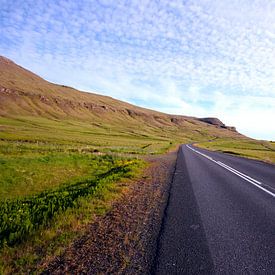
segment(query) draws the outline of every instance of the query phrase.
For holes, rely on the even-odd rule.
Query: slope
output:
[[[48,82],[4,57],[0,57],[0,116],[1,138],[16,140],[34,140],[33,130],[35,134],[35,140],[62,140],[68,142],[76,139],[80,142],[94,141],[101,135],[101,142],[109,140],[110,136],[114,137],[111,143],[120,145],[120,141],[116,142],[118,136],[125,146],[125,139],[141,139],[142,147],[149,143],[145,140],[159,142],[183,142],[197,140],[206,140],[218,137],[225,137],[244,138],[240,134],[223,124],[215,125],[193,117],[170,115],[135,106],[109,97],[91,93],[81,92],[70,87],[55,84]],[[51,128],[55,134],[51,135]]]

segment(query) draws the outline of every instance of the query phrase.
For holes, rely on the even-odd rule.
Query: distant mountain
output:
[[[199,118],[184,116],[167,114],[143,108],[106,96],[99,95],[94,93],[82,92],[68,86],[54,84],[47,81],[16,64],[12,61],[4,57],[0,56],[0,116],[9,118],[28,117],[41,117],[46,119],[58,121],[67,120],[74,120],[83,122],[107,130],[116,129],[117,132],[139,135],[142,128],[142,135],[151,135],[176,139],[204,140],[208,138],[229,136],[236,137],[244,137],[237,132],[234,127],[227,127],[218,118]]]

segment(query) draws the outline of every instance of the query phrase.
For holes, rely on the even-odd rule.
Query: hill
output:
[[[79,130],[83,136],[96,134],[107,137],[117,135],[128,138],[156,139],[160,141],[175,141],[179,142],[205,140],[212,139],[218,137],[231,137],[242,138],[243,136],[236,132],[233,128],[227,127],[222,123],[212,123],[208,120],[184,116],[166,114],[132,105],[109,97],[92,93],[82,92],[67,86],[58,85],[48,82],[4,57],[0,57],[0,112],[2,133],[6,132],[6,137],[14,139],[25,139],[34,138],[34,134],[19,127],[15,137],[8,125],[22,122],[29,127],[39,127],[39,131],[36,131],[36,140],[42,140],[50,138],[55,140],[54,136],[50,137],[47,132],[52,127],[57,130],[57,135],[64,131],[66,132],[62,139],[65,140],[73,140],[68,135],[73,135]],[[86,138],[80,137],[80,141],[86,142]],[[67,125],[69,129],[63,129]],[[62,130],[59,128],[59,123]]]
[[[77,149],[71,150],[94,150],[98,152],[107,152],[134,154],[152,154],[164,152],[180,143],[195,142],[206,148],[263,160],[274,163],[274,143],[270,142],[253,140],[238,133],[235,128],[227,126],[216,117],[199,118],[167,114],[143,108],[106,96],[99,95],[94,93],[82,92],[70,87],[51,83],[16,64],[7,58],[0,56],[0,140],[3,142],[24,144],[28,143],[57,144],[61,146],[69,146],[74,147],[77,143]]]

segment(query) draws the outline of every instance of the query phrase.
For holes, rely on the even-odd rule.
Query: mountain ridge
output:
[[[213,132],[214,136],[218,135],[231,135],[241,137],[242,135],[236,132],[235,128],[226,126],[218,119],[213,120],[220,123],[213,123],[205,118],[198,118],[181,115],[177,115],[167,114],[141,107],[106,96],[88,92],[83,92],[73,88],[48,82],[39,76],[24,68],[5,57],[0,57],[0,115],[6,117],[30,116],[41,117],[49,119],[72,119],[81,120],[87,122],[117,125],[121,129],[121,123],[125,123],[127,131],[136,130],[144,125],[147,127],[149,132],[155,132],[159,130],[173,132],[177,131],[181,132],[187,129],[198,133],[202,136],[206,135],[205,131],[208,132]]]

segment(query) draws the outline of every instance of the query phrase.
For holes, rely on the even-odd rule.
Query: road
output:
[[[275,274],[275,166],[261,162],[196,148],[190,145],[183,145],[179,150],[176,168],[159,238],[156,258],[153,273],[158,274]]]

